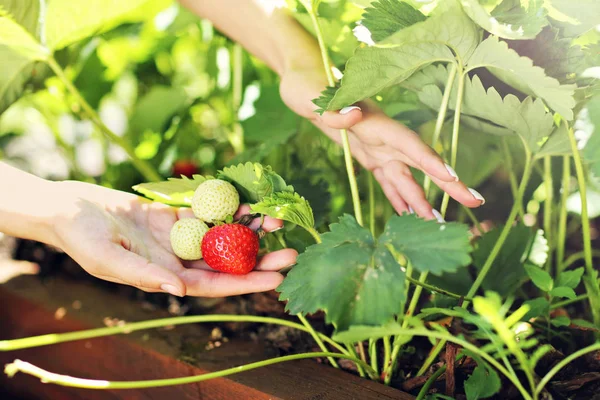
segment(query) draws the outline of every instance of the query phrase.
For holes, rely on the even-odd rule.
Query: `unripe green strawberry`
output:
[[[196,190],[192,199],[192,210],[197,218],[208,223],[213,223],[223,221],[229,216],[234,214],[237,210],[239,206],[239,194],[233,185],[226,181],[215,179],[211,179],[200,184]]]
[[[170,233],[170,240],[173,251],[178,257],[184,260],[198,260],[202,258],[201,246],[202,240],[205,234],[209,229],[205,223],[195,218],[185,218],[177,221],[173,226]]]

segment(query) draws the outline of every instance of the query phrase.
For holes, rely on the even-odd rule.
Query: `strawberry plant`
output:
[[[71,8],[57,0],[47,5],[45,26],[21,12],[23,8],[8,1],[0,13],[0,52],[10,55],[0,87],[1,128],[11,125],[29,101],[38,107],[50,126],[65,109],[49,106],[44,98],[59,90],[72,109],[79,110],[110,143],[126,152],[138,183],[132,189],[153,201],[192,209],[197,219],[182,219],[173,227],[171,242],[176,254],[182,259],[205,259],[209,266],[224,273],[242,274],[254,268],[259,250],[293,247],[302,252],[277,291],[288,313],[300,321],[245,315],[218,315],[179,317],[72,333],[0,341],[0,350],[6,351],[176,324],[239,321],[278,324],[308,332],[322,351],[285,356],[196,377],[137,382],[80,380],[53,374],[19,360],[5,368],[8,375],[24,372],[51,383],[98,389],[163,386],[202,381],[278,362],[319,356],[339,369],[338,358],[353,361],[360,376],[396,386],[418,381],[412,388],[417,398],[508,398],[508,386],[518,398],[535,399],[567,395],[554,382],[564,367],[589,353],[600,351],[600,295],[598,236],[600,185],[600,3],[596,1],[528,0],[404,0],[348,1],[289,0],[286,7],[318,43],[327,87],[314,101],[319,115],[372,101],[388,115],[416,131],[446,162],[450,171],[468,186],[485,207],[475,211],[454,203],[429,175],[414,171],[430,202],[435,205],[437,220],[426,220],[408,212],[396,214],[370,172],[357,168],[352,159],[352,137],[346,129],[339,130],[341,150],[315,136],[314,127],[285,107],[272,73],[207,27],[180,10],[169,30],[187,33],[174,40],[155,32],[141,14],[154,15],[167,3],[145,1],[81,10],[82,20],[61,28],[59,22]],[[140,71],[150,57],[160,77],[141,77],[139,87],[148,91],[130,102],[129,131],[120,136],[102,120],[84,79],[69,77],[90,63],[101,64],[105,76],[116,77],[131,66],[85,59],[75,66],[64,60],[85,56],[78,43],[101,31],[104,44],[94,54],[105,59],[118,47],[123,22],[140,27],[146,41],[138,59],[128,59]],[[286,220],[286,228],[260,238],[252,230],[230,220],[240,203],[249,203],[252,215]],[[219,88],[216,55],[221,49],[231,55],[231,86]],[[315,330],[307,317],[320,311],[333,331],[329,336]],[[246,119],[239,116],[254,84],[261,88]],[[214,57],[195,64],[190,55],[200,49]],[[569,353],[550,366],[545,358],[559,349]],[[116,83],[101,98],[124,97]],[[47,78],[44,88],[29,75],[38,70]],[[187,60],[192,67],[177,69],[177,57]],[[438,394],[440,379],[446,380],[446,397]],[[28,86],[31,92],[9,108]],[[66,153],[73,152],[73,145],[61,143]],[[195,131],[202,131],[202,140],[194,141]],[[197,175],[196,162],[207,173]],[[189,72],[201,63],[202,73]],[[128,186],[115,178],[112,186]],[[155,85],[151,78],[172,85]],[[188,148],[204,148],[188,155]],[[189,158],[191,164],[172,163]],[[170,177],[174,167],[181,177]]]

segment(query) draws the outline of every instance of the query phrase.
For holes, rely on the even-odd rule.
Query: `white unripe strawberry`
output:
[[[209,228],[204,222],[194,218],[184,218],[177,221],[173,226],[170,233],[170,240],[173,251],[178,257],[184,260],[198,260],[202,258],[201,247],[202,239]]]
[[[237,210],[239,206],[239,194],[233,185],[226,181],[215,179],[211,179],[200,184],[196,190],[192,199],[192,209],[196,217],[203,221],[210,223],[225,221],[227,217],[234,214]]]

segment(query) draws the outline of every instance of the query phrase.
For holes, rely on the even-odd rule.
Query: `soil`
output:
[[[40,265],[39,279],[46,280],[58,275],[67,279],[93,281],[95,285],[129,299],[142,300],[145,307],[166,309],[172,315],[206,314],[246,314],[278,317],[293,320],[284,310],[284,304],[278,301],[276,291],[217,299],[201,298],[177,298],[164,294],[154,294],[142,292],[136,289],[99,280],[90,276],[63,252],[39,243],[25,240],[13,242],[14,259],[34,261]],[[248,338],[267,344],[266,349],[271,356],[318,350],[308,334],[284,327],[243,323],[224,323],[215,326],[214,335],[208,346],[223,342],[223,338],[236,337]],[[577,360],[559,373],[547,387],[546,398],[584,400],[600,400],[600,351]],[[415,377],[414,374],[425,358],[431,346],[426,339],[415,339],[401,356],[401,366],[394,377],[393,386],[416,395],[428,377],[445,364],[444,359],[460,350],[450,346],[440,361],[432,366],[424,377]],[[453,366],[448,366],[446,373],[442,374],[431,388],[430,393],[438,393],[452,396],[457,399],[465,399],[462,389],[464,381],[474,369],[475,363],[467,358]],[[555,339],[550,343],[556,348],[539,362],[537,373],[542,376],[567,354],[575,349],[575,345],[592,341],[594,332],[582,329],[567,329],[566,333],[570,339],[566,341]],[[501,392],[493,398],[499,399],[520,399],[519,393],[505,380]],[[330,333],[320,313],[310,317],[313,326],[323,332]],[[586,311],[578,305],[569,308],[568,312],[572,317]],[[356,374],[353,363],[340,363],[351,374]],[[5,398],[0,391],[0,398]]]

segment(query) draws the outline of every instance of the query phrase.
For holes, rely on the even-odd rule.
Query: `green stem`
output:
[[[551,305],[550,309],[552,310],[566,306],[577,302],[585,300],[589,298],[589,294],[582,294],[572,299],[568,299],[563,301],[557,302]]]
[[[508,172],[511,189],[513,197],[513,201],[516,201],[517,194],[518,190],[518,186],[516,177],[514,171],[514,164],[506,136],[502,138],[503,150],[506,166],[506,171]],[[519,206],[519,215],[522,219],[524,216],[524,211],[523,206],[521,203]]]
[[[573,129],[569,129],[568,132],[575,166],[581,201],[581,215],[585,265],[590,285],[594,285],[597,289],[598,283],[593,265],[592,244],[590,222],[588,213],[587,196],[586,179],[583,165],[580,153],[577,147],[577,143],[574,134]],[[600,308],[600,304],[595,304],[600,301],[595,294],[590,294],[590,299],[592,312],[595,326],[600,326]]]
[[[369,339],[369,356],[371,364],[371,368],[379,375],[378,357],[377,352],[377,339]]]
[[[580,251],[582,252],[575,253],[568,257],[564,263],[563,262],[562,270],[566,270],[567,269],[572,265],[577,262],[585,259],[586,255],[584,251]],[[600,250],[592,250],[592,257],[600,258]]]
[[[341,129],[340,132],[342,140],[342,144],[347,175],[348,176],[353,203],[355,217],[359,225],[363,225],[362,213],[358,188],[349,141],[348,134],[346,129]],[[320,49],[323,64],[329,86],[335,86],[335,81],[330,65],[329,58],[323,36],[322,30],[316,14],[316,10],[311,7],[307,9],[313,25],[317,38]]]
[[[232,108],[234,115],[234,121],[229,140],[236,155],[244,152],[244,132],[238,119],[238,115],[239,109],[242,103],[243,93],[243,47],[237,43],[233,45],[232,52]]]
[[[557,277],[564,269],[563,263],[565,259],[566,238],[567,222],[568,214],[566,204],[569,194],[571,172],[570,163],[570,156],[563,156],[563,167],[562,186],[561,201],[557,241],[556,246]]]
[[[465,297],[462,307],[466,308],[470,302],[466,298],[473,298],[479,289],[486,276],[500,252],[518,215],[519,205],[523,200],[524,193],[530,178],[532,169],[532,159],[530,151],[526,148],[526,160],[524,172],[517,193],[512,209],[504,227],[496,243],[473,284]],[[418,372],[417,376],[423,375],[435,360],[446,343],[445,341],[439,341],[436,345]]]
[[[600,341],[594,344],[579,350],[568,356],[556,364],[541,380],[536,387],[534,395],[537,396],[542,392],[545,387],[556,374],[560,372],[560,370],[576,359],[586,354],[596,351],[600,350]]]
[[[315,228],[311,227],[303,227],[307,232],[311,234],[311,235],[314,239],[316,243],[321,243],[322,241],[322,240],[319,233]]]
[[[406,274],[406,279],[410,282],[417,286],[420,286],[432,292],[436,292],[459,300],[463,300],[464,299],[468,301],[472,301],[472,298],[466,298],[465,296],[442,289],[437,287],[415,279],[407,275]]]
[[[460,120],[464,90],[465,72],[462,71],[462,64],[459,68],[460,72],[458,78],[458,82],[457,97],[454,116],[452,137],[451,152],[451,157],[450,164],[452,168],[456,168],[458,149],[458,145],[460,126]],[[444,192],[440,213],[445,217],[449,201],[449,196],[447,192]]]
[[[481,224],[471,209],[463,206],[462,208],[479,232],[482,236],[485,232]]]
[[[121,147],[127,153],[136,169],[143,175],[146,180],[151,181],[159,181],[163,179],[150,164],[143,160],[139,159],[136,155],[134,150],[128,142],[123,138],[117,135],[113,132],[104,124],[99,116],[93,108],[88,103],[66,75],[63,70],[53,57],[48,58],[48,64],[55,74],[63,83],[67,89],[76,99],[90,119],[111,142]]]
[[[299,314],[297,316],[302,323],[305,327],[307,331],[311,334],[313,338],[323,352],[327,352],[327,349],[323,342],[317,333],[309,322],[303,315]],[[336,368],[339,368],[339,366],[335,360],[331,357],[328,357],[329,362]]]
[[[369,209],[369,224],[371,233],[375,238],[376,234],[376,230],[375,205],[374,182],[372,173],[368,173],[368,187]]]
[[[417,396],[416,400],[422,400],[424,399],[433,383],[446,371],[446,367],[445,365],[441,367],[430,376],[425,383],[419,392],[418,396]]]
[[[355,351],[354,347],[350,344],[346,344],[347,354],[348,354],[354,358],[358,358],[358,356]],[[356,363],[357,368],[360,376],[363,377],[365,377],[366,376],[364,370],[361,366],[360,364]],[[377,377],[373,379],[375,380],[379,378]]]
[[[51,345],[61,343],[107,336],[118,334],[127,334],[136,331],[156,328],[194,323],[225,322],[245,322],[262,323],[280,325],[289,327],[310,333],[307,328],[297,323],[281,319],[276,318],[245,315],[202,315],[198,316],[173,317],[125,324],[121,326],[99,328],[65,333],[42,335],[18,339],[0,341],[0,352],[5,351],[11,351],[41,346]],[[322,334],[318,334],[320,338],[344,354],[347,354],[346,350],[339,344],[327,336]]]
[[[433,136],[431,146],[434,150],[438,143],[446,116],[447,111],[451,92],[457,70],[457,67],[456,63],[452,63],[447,80],[443,95],[442,100],[439,111],[437,117]],[[426,194],[426,198],[429,194],[431,185],[431,181],[430,177],[426,175],[424,182],[424,190]]]
[[[552,275],[552,259],[554,244],[554,239],[552,231],[552,219],[553,187],[551,156],[544,156],[544,178],[545,194],[546,196],[544,204],[544,219],[543,221],[545,234],[550,250],[548,254],[548,258],[546,264],[546,271]]]
[[[372,377],[376,377],[376,374],[371,370],[369,365],[363,363],[362,361],[344,354],[324,352],[313,352],[308,353],[286,356],[265,360],[206,374],[177,378],[137,381],[114,381],[83,379],[49,372],[24,361],[16,360],[12,363],[5,366],[5,373],[10,377],[14,376],[17,372],[22,372],[37,377],[44,383],[51,383],[63,386],[92,389],[108,390],[109,389],[132,389],[170,386],[200,382],[216,378],[227,376],[246,371],[284,362],[311,358],[332,357],[348,359],[360,364],[364,368],[368,370]]]

